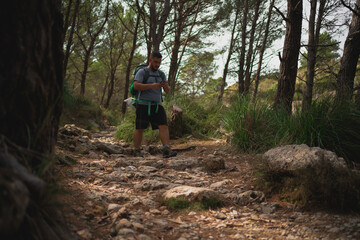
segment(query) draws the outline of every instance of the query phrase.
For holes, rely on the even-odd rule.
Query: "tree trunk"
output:
[[[252,26],[250,34],[250,39],[249,43],[248,52],[246,60],[245,83],[244,81],[244,95],[247,95],[250,87],[251,68],[252,64],[252,59],[254,58],[253,53],[253,46],[255,33],[257,22],[257,21],[259,14],[259,10],[261,2],[261,0],[257,0],[254,12],[255,11],[252,23]]]
[[[140,17],[138,14],[136,21],[136,23],[134,31],[132,46],[128,62],[126,72],[125,87],[124,91],[124,95],[122,105],[122,114],[125,114],[127,105],[124,101],[128,98],[130,82],[130,78],[132,63],[136,48],[137,48],[138,29],[140,22]]]
[[[311,7],[309,23],[308,47],[307,71],[306,80],[306,86],[303,98],[303,109],[306,110],[310,108],[312,102],[313,90],[315,71],[316,60],[320,31],[322,19],[323,17],[326,0],[321,0],[319,8],[317,21],[315,25],[315,20],[317,0],[311,0]]]
[[[183,133],[183,125],[182,114],[183,110],[178,106],[174,104],[172,107],[172,110],[169,125],[169,130],[170,138],[173,139],[178,137],[182,137]]]
[[[257,94],[259,83],[263,57],[266,46],[268,36],[269,32],[269,28],[272,14],[272,10],[274,6],[275,0],[271,0],[268,13],[266,27],[265,26],[265,31],[262,43],[259,54],[259,60],[256,74],[254,78],[255,86],[254,85],[254,90],[252,98],[252,101],[255,102],[257,95]]]
[[[244,65],[245,61],[246,41],[246,34],[247,36],[246,29],[247,22],[248,6],[248,0],[244,0],[244,6],[242,22],[241,37],[241,50],[239,62],[238,81],[238,92],[239,96],[243,95],[244,91]]]
[[[302,7],[303,5],[302,0],[288,0],[288,10],[286,20],[286,33],[284,42],[283,55],[281,59],[280,68],[280,76],[278,81],[278,85],[275,100],[275,107],[283,106],[290,114],[292,110],[292,103],[295,90],[296,77],[297,77],[298,60],[300,45],[301,36],[302,18]]]
[[[2,193],[0,197],[0,239],[74,239],[62,221],[58,211],[45,207],[54,203],[40,204],[44,200],[45,182],[31,173],[39,173],[46,180],[51,174],[43,169],[49,166],[56,141],[60,115],[62,111],[63,81],[62,67],[63,61],[63,33],[62,16],[60,10],[60,1],[52,0],[42,0],[24,1],[14,0],[2,5],[0,9],[0,26],[4,35],[0,40],[0,64],[2,69],[0,73],[0,181]]]
[[[85,57],[83,62],[84,62],[83,70],[81,74],[81,80],[80,91],[80,95],[83,96],[85,95],[85,88],[86,78],[88,70],[88,66],[90,61],[90,55],[92,51],[92,49],[86,49]]]
[[[221,80],[220,92],[218,98],[218,103],[221,103],[223,98],[224,90],[226,83],[226,79],[229,65],[233,51],[235,38],[235,33],[240,10],[240,6],[238,5],[236,9],[235,15],[235,19],[234,21],[232,30],[231,35],[229,50],[226,62],[224,67],[222,81]]]
[[[85,55],[83,60],[84,64],[82,73],[81,74],[81,80],[80,95],[83,96],[85,95],[85,88],[87,73],[90,62],[90,59],[94,49],[96,41],[98,37],[102,31],[108,19],[109,11],[109,0],[107,0],[106,3],[105,18],[104,20],[97,31],[92,34],[91,29],[87,29],[88,33],[86,36],[91,38],[89,45],[90,46],[86,46],[84,41],[83,41],[79,35],[78,36],[83,48],[85,52]],[[92,24],[94,23],[89,23]]]
[[[171,58],[169,72],[168,76],[168,80],[171,90],[171,94],[174,94],[176,77],[179,65],[178,64],[178,54],[180,49],[181,41],[180,41],[182,30],[183,32],[183,8],[184,6],[182,2],[180,2],[178,7],[174,15],[175,15],[175,20],[177,24],[175,32],[174,41]]]
[[[355,6],[354,11],[357,13],[353,13],[348,35],[345,42],[343,55],[341,60],[341,64],[337,79],[337,89],[336,96],[337,100],[351,99],[353,94],[355,74],[360,52],[360,0],[357,0]]]
[[[150,39],[149,43],[150,43],[152,47],[152,51],[159,51],[160,49],[160,45],[163,40],[164,36],[164,30],[166,21],[169,15],[171,9],[170,0],[165,0],[163,11],[159,14],[156,10],[156,2],[155,0],[151,0],[150,3],[150,29],[149,34],[151,39]],[[160,16],[160,18],[157,17]]]
[[[113,94],[115,78],[115,70],[117,69],[113,70],[112,71],[110,74],[110,80],[109,84],[108,89],[107,99],[105,104],[104,107],[105,108],[107,109],[110,105],[111,98]]]
[[[65,52],[63,68],[63,75],[65,79],[67,67],[69,56],[70,58],[70,52],[72,44],[74,32],[75,32],[75,26],[76,20],[79,10],[80,0],[77,0],[75,4],[75,8],[73,13],[72,20],[71,28],[69,34]],[[67,29],[68,28],[63,29],[66,31]],[[64,34],[65,36],[65,33]]]

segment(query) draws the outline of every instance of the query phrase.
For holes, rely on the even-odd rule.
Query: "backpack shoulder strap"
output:
[[[165,81],[166,77],[164,72],[160,70],[158,70],[159,72],[160,78],[161,76],[162,81]]]
[[[144,69],[145,73],[143,81],[143,84],[146,84],[149,77],[150,71],[151,70],[147,67],[142,68]]]

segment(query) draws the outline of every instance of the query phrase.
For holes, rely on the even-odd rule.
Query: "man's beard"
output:
[[[155,71],[159,69],[157,68],[155,68],[151,63],[150,67],[152,68],[150,69]]]

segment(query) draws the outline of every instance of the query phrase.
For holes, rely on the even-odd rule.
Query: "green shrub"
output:
[[[178,95],[173,98],[169,99],[165,102],[164,106],[168,114],[170,114],[173,103],[182,108],[183,114],[184,134],[191,134],[196,137],[202,138],[208,136],[216,136],[220,121],[221,121],[221,115],[223,111],[223,107],[221,104],[217,104],[209,103],[204,101],[200,98],[191,98],[184,95]]]
[[[348,162],[352,161],[359,162],[358,156],[360,152],[360,111],[353,103],[349,102],[336,103],[330,98],[314,101],[309,110],[305,110],[297,109],[293,114],[289,114],[283,109],[275,109],[265,104],[251,103],[247,98],[243,98],[233,104],[229,111],[224,115],[224,122],[227,130],[233,133],[232,144],[244,152],[262,152],[279,145],[290,144],[306,144],[309,146],[316,146],[333,151],[339,156],[344,157]]]
[[[189,207],[190,205],[189,201],[186,199],[181,198],[177,198],[171,197],[173,198],[170,198],[165,201],[165,205],[170,209],[168,210],[174,211],[178,211]]]
[[[206,210],[211,209],[215,209],[219,208],[223,206],[223,204],[220,198],[216,197],[207,198],[205,197],[200,201],[200,205],[201,209]]]

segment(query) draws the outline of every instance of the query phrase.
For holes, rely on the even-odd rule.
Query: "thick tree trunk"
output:
[[[254,85],[254,90],[252,98],[252,101],[255,102],[257,95],[258,87],[259,85],[260,75],[262,67],[262,63],[263,57],[265,50],[268,36],[269,32],[269,28],[272,14],[272,10],[274,6],[275,0],[271,0],[269,8],[268,16],[267,17],[267,21],[266,25],[263,39],[259,54],[259,60],[256,75],[255,73],[254,81],[255,87]]]
[[[246,38],[247,34],[246,29],[247,24],[248,4],[248,0],[244,0],[244,6],[242,22],[241,37],[241,50],[239,62],[238,81],[238,92],[239,96],[243,95],[244,91],[244,68],[245,60],[246,42]]]
[[[3,6],[1,15],[4,19],[1,23],[4,33],[8,36],[0,38],[1,48],[1,60],[2,71],[0,71],[0,134],[5,136],[11,141],[22,147],[45,153],[51,153],[55,144],[59,120],[62,109],[63,78],[62,71],[63,58],[62,43],[62,18],[57,5],[58,1],[47,1],[37,0],[35,1],[11,1],[7,7]],[[41,164],[41,159],[33,159],[30,165],[34,167]]]
[[[218,98],[218,103],[221,103],[223,98],[224,90],[226,83],[226,79],[229,65],[233,51],[235,38],[235,33],[240,10],[240,6],[238,5],[236,9],[235,15],[235,19],[234,21],[232,30],[231,35],[229,50],[226,62],[224,67],[222,80],[221,81],[220,92]]]
[[[261,0],[257,0],[254,12],[253,20],[252,23],[252,27],[250,33],[250,38],[249,43],[248,52],[246,60],[245,80],[244,83],[244,95],[247,95],[249,91],[250,85],[250,81],[253,58],[254,58],[253,53],[253,46],[255,33],[257,22],[257,21],[259,14],[259,10],[261,2]]]
[[[0,53],[0,184],[2,193],[0,197],[0,239],[74,239],[59,217],[59,212],[48,209],[49,201],[45,205],[40,205],[43,201],[43,194],[46,189],[45,182],[31,173],[40,173],[46,179],[51,174],[44,171],[44,166],[49,167],[56,140],[60,115],[62,111],[63,77],[62,69],[63,59],[63,33],[62,16],[60,12],[60,1],[52,0],[43,0],[23,1],[15,0],[7,2],[0,9],[0,26],[4,35],[0,40],[1,47]]]
[[[278,81],[278,85],[275,100],[275,107],[283,106],[290,114],[292,110],[292,103],[295,90],[295,86],[297,74],[298,64],[298,60],[300,45],[301,36],[302,18],[302,11],[303,5],[302,0],[288,0],[288,10],[286,19],[286,33],[284,42],[283,55],[281,59],[280,68],[280,76]]]
[[[355,74],[360,52],[360,0],[357,0],[355,6],[354,11],[357,13],[353,13],[352,19],[348,35],[345,42],[343,55],[341,60],[341,64],[337,79],[337,90],[336,95],[338,100],[351,99],[353,94]]]

